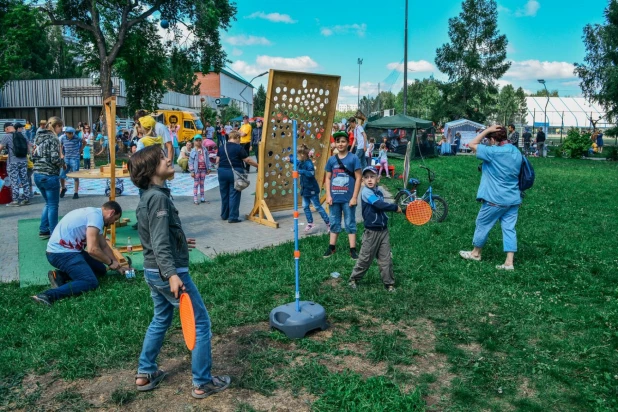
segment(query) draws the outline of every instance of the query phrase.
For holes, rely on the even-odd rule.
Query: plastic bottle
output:
[[[127,251],[128,253],[132,253],[132,247],[131,238],[130,235],[127,239]]]

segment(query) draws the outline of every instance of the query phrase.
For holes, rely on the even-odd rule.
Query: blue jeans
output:
[[[367,160],[365,154],[365,150],[363,149],[357,149],[355,155],[359,158],[361,166],[361,170],[365,168],[367,165]]]
[[[67,173],[76,172],[80,170],[80,159],[78,158],[65,158],[65,162],[67,166],[67,169],[61,169],[60,174],[60,178],[63,179],[67,179]]]
[[[42,212],[39,231],[42,233],[52,233],[58,222],[58,216],[60,183],[59,176],[55,176],[35,173],[34,178],[35,183],[45,201],[45,205]]]
[[[320,215],[323,219],[326,224],[329,225],[329,218],[323,207],[322,207],[320,203],[319,194],[316,194],[312,196],[302,196],[302,204],[305,215],[306,215],[307,223],[313,223],[313,218],[310,207],[312,202],[316,210]]]
[[[234,187],[234,175],[231,168],[218,168],[218,178],[221,200],[221,220],[237,220],[239,217],[239,206],[241,198],[241,192],[236,190]],[[245,173],[244,169],[236,169],[237,172],[241,173]]]
[[[333,203],[330,207],[330,233],[341,233],[341,216],[343,212],[344,219],[345,229],[348,234],[354,234],[357,232],[356,221],[356,206],[350,207],[348,202],[344,203],[337,203]]]
[[[476,227],[473,239],[473,246],[481,248],[486,244],[489,232],[499,219],[501,225],[503,236],[503,246],[504,252],[517,252],[517,240],[515,226],[517,221],[519,205],[511,206],[499,206],[484,202],[477,217],[476,223]]]
[[[158,271],[144,269],[144,275],[154,303],[154,316],[147,330],[139,360],[138,373],[155,373],[158,369],[156,359],[161,349],[166,332],[173,320],[174,308],[179,306],[179,300],[171,294],[169,282],[161,279]],[[193,305],[196,329],[196,343],[192,355],[192,365],[193,385],[197,386],[210,383],[212,379],[211,374],[212,359],[211,354],[211,322],[206,308],[201,297],[188,272],[178,274],[184,285]]]
[[[106,270],[106,265],[92,258],[87,252],[83,251],[78,253],[74,252],[68,253],[48,253],[47,258],[50,264],[57,269],[56,274],[60,279],[67,283],[55,289],[49,289],[44,293],[53,301],[71,296],[76,296],[88,291],[96,289],[99,283],[97,277],[105,276]]]

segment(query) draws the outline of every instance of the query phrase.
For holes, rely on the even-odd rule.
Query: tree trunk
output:
[[[107,98],[112,96],[112,84],[111,75],[112,73],[111,64],[109,64],[107,57],[101,58],[100,71],[100,79],[103,101]]]

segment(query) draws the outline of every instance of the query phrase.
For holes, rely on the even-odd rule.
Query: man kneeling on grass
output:
[[[107,268],[124,272],[107,243],[104,234],[104,227],[115,223],[122,216],[122,209],[116,201],[108,201],[100,208],[89,207],[74,210],[68,213],[56,226],[48,242],[46,252],[49,263],[57,269],[47,272],[52,288],[31,298],[44,305],[50,305],[57,300],[72,296],[76,296],[88,291],[96,289],[98,285],[97,277],[105,275]]]
[[[361,191],[362,211],[365,228],[359,257],[350,278],[349,285],[352,289],[357,289],[357,282],[363,278],[376,257],[385,289],[390,292],[395,292],[392,257],[388,227],[388,218],[385,212],[388,211],[401,213],[401,209],[395,204],[385,202],[383,193],[378,189],[379,177],[377,170],[372,166],[365,167],[362,174],[364,186]]]
[[[194,311],[196,343],[192,352],[193,398],[203,398],[226,389],[230,383],[230,376],[211,376],[211,324],[209,316],[200,294],[189,274],[189,248],[195,248],[195,240],[186,238],[175,206],[170,195],[170,189],[164,187],[164,182],[175,174],[172,160],[167,158],[159,145],[153,145],[137,152],[131,157],[128,165],[132,182],[144,191],[137,208],[138,231],[143,248],[144,262],[144,276],[154,303],[154,315],[145,337],[136,375],[136,390],[147,391],[154,389],[165,377],[166,373],[158,368],[156,360],[161,349],[166,332],[172,322],[175,307],[179,307],[179,297],[184,291],[190,298]]]

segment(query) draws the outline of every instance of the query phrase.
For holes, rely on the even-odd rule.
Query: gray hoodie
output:
[[[42,130],[40,128],[35,137],[34,149],[32,153],[32,160],[34,164],[34,173],[47,175],[58,176],[64,164],[64,160],[60,157],[60,142],[57,136],[51,131],[46,129]]]

